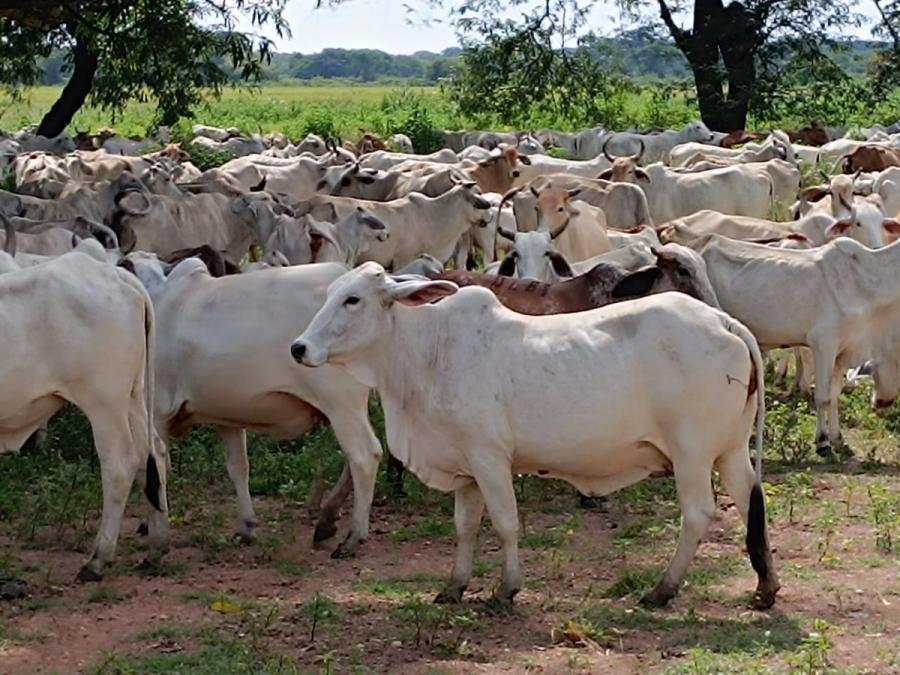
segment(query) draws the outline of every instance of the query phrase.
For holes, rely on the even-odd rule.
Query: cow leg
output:
[[[812,391],[813,377],[815,366],[812,351],[805,347],[798,347],[794,349],[796,361],[796,386],[801,393],[808,396]]]
[[[145,478],[144,492],[151,506],[147,527],[150,550],[139,567],[145,569],[155,569],[169,549],[169,526],[167,492],[166,488],[167,479],[171,472],[168,443],[154,433],[152,441],[157,449],[156,456],[160,461],[156,460],[152,452],[147,462],[147,474]],[[146,431],[142,434],[146,439]],[[155,477],[149,472],[155,472]],[[156,499],[154,504],[154,492]]]
[[[346,457],[349,466],[354,494],[351,530],[344,542],[339,545],[332,554],[332,558],[343,558],[354,554],[361,543],[367,539],[368,535],[370,510],[373,500],[379,462],[383,453],[381,446],[369,423],[366,412],[360,415],[359,410],[352,410],[351,414],[336,413],[328,415],[338,441]]]
[[[485,504],[478,485],[474,481],[455,491],[454,519],[457,536],[457,545],[455,561],[449,584],[435,597],[435,603],[459,603],[471,577],[474,552]]]
[[[397,499],[403,499],[406,495],[404,485],[404,478],[405,468],[402,462],[393,456],[389,454],[387,458],[386,476],[393,497]]]
[[[511,472],[508,467],[499,467],[495,466],[480,472],[476,479],[487,508],[494,529],[501,542],[504,558],[501,585],[489,602],[502,608],[511,606],[514,597],[521,588],[523,580],[518,553],[518,544],[519,526],[516,501]]]
[[[337,531],[336,523],[340,509],[352,490],[353,484],[349,462],[345,462],[342,472],[337,482],[321,506],[314,533],[314,544],[317,544],[334,536]]]
[[[829,393],[830,398],[828,412],[828,433],[833,449],[843,456],[848,450],[844,444],[840,428],[839,406],[840,398],[840,394],[843,388],[844,380],[844,371],[845,367],[840,357],[835,364],[830,385],[831,389]]]
[[[816,453],[827,458],[833,457],[831,445],[827,429],[828,411],[831,406],[831,396],[833,389],[832,379],[835,367],[836,355],[832,350],[814,350],[815,372],[815,379],[816,385],[814,398],[817,418],[816,435]]]
[[[641,604],[648,607],[664,607],[676,593],[703,537],[715,513],[715,500],[712,489],[710,468],[693,463],[688,465],[675,464],[674,471],[678,496],[682,514],[682,526],[675,554],[661,579],[655,587],[641,598]]]
[[[748,530],[746,542],[748,554],[755,571],[758,575],[758,583],[753,602],[754,609],[767,609],[773,605],[780,585],[772,557],[768,537],[762,488],[756,484],[756,477],[746,447],[739,447],[717,460],[717,468],[727,491],[733,499],[743,521]]]
[[[244,429],[236,428],[217,427],[217,431],[225,447],[226,455],[226,468],[237,493],[238,518],[237,535],[244,544],[251,544],[255,539],[255,529],[258,524],[255,515],[249,490],[249,476],[250,470],[246,442],[246,433]]]
[[[134,446],[127,419],[112,413],[112,406],[101,405],[90,414],[84,409],[90,420],[95,444],[100,464],[103,498],[101,520],[93,552],[89,560],[77,575],[77,580],[83,582],[101,580],[104,566],[113,560],[126,504],[132,485],[141,463],[141,457]]]

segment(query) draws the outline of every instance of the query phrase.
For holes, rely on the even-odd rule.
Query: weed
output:
[[[124,597],[121,592],[114,588],[109,586],[98,586],[88,595],[88,602],[95,603],[113,603],[121,601]]]
[[[867,489],[869,499],[867,513],[875,531],[875,545],[878,550],[887,553],[891,553],[895,547],[894,533],[900,524],[900,495],[892,492],[880,481],[870,485]]]
[[[437,640],[439,632],[442,628],[450,631],[451,637],[449,643],[451,651],[456,651],[462,643],[466,630],[477,630],[482,626],[482,622],[473,610],[445,605],[435,604],[426,600],[419,594],[408,594],[407,599],[401,604],[391,610],[392,617],[404,624],[410,625],[413,630],[413,639],[416,647],[423,645],[434,647],[438,644]]]
[[[314,643],[317,630],[320,624],[329,623],[337,621],[339,617],[336,606],[333,601],[326,595],[316,592],[312,598],[299,606],[295,617],[306,624],[310,630],[310,643]]]
[[[434,516],[430,515],[424,519],[412,525],[400,528],[391,534],[392,539],[397,542],[406,542],[423,539],[434,539],[452,536],[454,531],[454,527],[452,521],[443,516],[439,515]]]

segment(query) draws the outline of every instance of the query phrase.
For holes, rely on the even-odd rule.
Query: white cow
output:
[[[897,355],[900,336],[900,278],[900,245],[895,244],[873,251],[848,238],[839,238],[822,247],[804,251],[783,250],[712,236],[700,252],[707,263],[708,275],[723,309],[747,325],[763,347],[808,346],[814,354],[816,387],[815,400],[817,419],[816,445],[820,455],[831,455],[831,445],[841,446],[838,410],[839,396],[845,370],[871,359],[875,361],[875,406],[885,405],[896,398],[900,385],[900,362]]]
[[[437,601],[458,602],[470,579],[475,545],[485,505],[503,548],[502,583],[493,601],[507,605],[523,585],[518,552],[519,526],[513,476],[522,473],[565,479],[587,494],[604,495],[657,473],[674,472],[684,519],[677,550],[663,578],[642,601],[651,606],[663,605],[673,597],[716,510],[709,472],[715,464],[748,527],[748,551],[759,578],[756,605],[771,607],[779,586],[768,548],[761,483],[761,460],[764,411],[761,354],[750,332],[731,317],[683,294],[667,293],[580,313],[537,317],[518,314],[503,307],[490,290],[413,277],[391,277],[377,264],[365,264],[331,284],[324,306],[290,348],[299,363],[314,368],[331,363],[380,393],[391,453],[431,488],[456,492],[457,553],[451,580]],[[758,422],[756,475],[746,449],[755,418]],[[471,365],[475,363],[491,364],[491,377]],[[452,295],[432,307],[426,303]]]
[[[347,270],[344,266],[331,263],[271,269],[259,273],[212,278],[203,262],[192,257],[176,265],[167,276],[163,263],[135,253],[126,260],[150,292],[157,317],[156,398],[156,424],[165,443],[199,424],[213,424],[227,449],[226,465],[238,496],[238,534],[252,540],[257,523],[249,493],[249,468],[245,429],[280,439],[298,438],[327,418],[348,460],[354,492],[353,525],[347,538],[334,553],[335,558],[353,553],[368,534],[368,522],[378,465],[383,450],[368,421],[369,388],[333,366],[317,371],[298,368],[292,362],[288,347],[294,337],[305,328],[324,302],[327,286]],[[337,511],[347,492],[337,491],[322,508],[315,536],[317,543],[335,534]]]
[[[150,532],[153,550],[148,559],[158,559],[167,543],[165,516],[167,509],[165,488],[166,458],[154,442],[150,401],[153,392],[154,314],[149,298],[139,282],[126,272],[76,251],[42,265],[0,275],[0,338],[4,352],[0,374],[5,385],[0,392],[0,453],[18,451],[29,437],[68,402],[80,408],[90,421],[102,473],[103,507],[98,534],[92,555],[78,575],[80,582],[100,580],[104,566],[112,560],[132,482],[140,469],[147,468],[146,495],[154,509]]]
[[[640,152],[642,161],[647,163],[668,161],[670,151],[678,145],[692,141],[704,143],[712,143],[717,139],[701,120],[688,123],[682,130],[648,134],[628,133],[613,133],[604,142],[604,146],[611,155],[618,156],[634,155]]]

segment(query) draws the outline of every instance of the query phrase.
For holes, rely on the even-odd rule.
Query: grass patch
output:
[[[454,534],[454,526],[452,521],[441,515],[429,515],[424,519],[412,525],[402,527],[395,531],[390,535],[393,540],[398,543],[407,542],[425,539],[435,539],[449,537]]]
[[[126,597],[114,587],[106,586],[98,586],[88,595],[88,602],[93,603],[104,603],[109,604],[119,602]]]

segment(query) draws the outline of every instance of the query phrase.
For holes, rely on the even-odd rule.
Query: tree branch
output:
[[[670,10],[665,0],[658,0],[661,18],[667,27],[674,40],[675,40],[680,46],[687,36],[687,32],[681,28],[675,23]]]
[[[898,34],[897,30],[890,20],[881,4],[880,0],[873,0],[873,1],[881,16],[885,28],[892,38],[894,49],[895,51],[900,50],[900,34]]]

